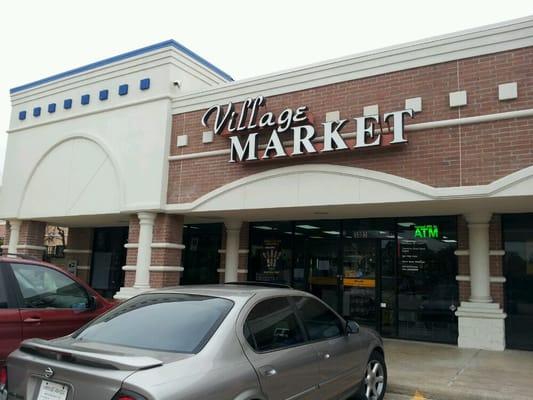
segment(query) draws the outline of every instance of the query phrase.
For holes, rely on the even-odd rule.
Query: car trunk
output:
[[[90,350],[80,350],[73,346],[60,346],[55,343],[42,340],[35,339],[24,342],[19,349],[8,358],[8,390],[11,396],[28,400],[38,399],[39,392],[46,399],[51,398],[61,400],[111,400],[120,389],[123,381],[135,371],[158,367],[164,363],[156,358],[145,356],[139,356]],[[44,392],[48,393],[48,397],[44,396]]]

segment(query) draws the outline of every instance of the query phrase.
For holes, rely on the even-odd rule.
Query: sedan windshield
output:
[[[122,304],[91,323],[73,337],[78,341],[87,341],[161,351],[185,353],[197,353],[206,344],[233,306],[233,301],[221,298],[186,294],[157,293],[140,295]]]

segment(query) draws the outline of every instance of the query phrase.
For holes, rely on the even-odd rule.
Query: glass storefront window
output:
[[[456,318],[453,312],[458,305],[458,286],[455,280],[457,273],[457,261],[454,253],[457,247],[457,231],[455,218],[440,217],[402,219],[398,220],[398,268],[399,272],[398,293],[399,331],[400,337],[437,341],[450,341],[457,337]]]
[[[387,336],[436,341],[453,342],[457,340],[457,319],[453,313],[458,305],[457,258],[454,253],[457,247],[457,226],[456,217],[419,217],[346,220],[320,220],[273,222],[258,222],[250,224],[249,280],[288,283],[297,289],[309,291],[322,299],[344,316],[378,329]]]
[[[506,278],[505,289],[505,295],[506,299],[505,310],[508,316],[506,320],[506,335],[507,345],[512,348],[533,350],[533,337],[530,330],[533,325],[533,214],[516,214],[514,215],[504,215],[502,219],[504,246],[505,253],[504,260],[504,274]]]
[[[288,222],[263,222],[265,223],[251,224],[250,229],[251,232],[249,264],[254,266],[254,280],[266,282],[291,283],[292,256],[293,240],[293,228],[292,223]]]

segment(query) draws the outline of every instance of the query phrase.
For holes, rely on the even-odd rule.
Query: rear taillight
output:
[[[146,400],[146,398],[136,393],[129,391],[125,390],[121,390],[114,396],[113,400]]]
[[[3,366],[4,367],[0,367],[0,394],[7,386],[7,367]]]

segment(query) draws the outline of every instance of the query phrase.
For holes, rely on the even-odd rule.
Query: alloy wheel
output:
[[[385,381],[383,364],[376,360],[370,360],[367,365],[365,376],[364,394],[368,400],[378,400],[383,392],[384,388],[384,381]]]

